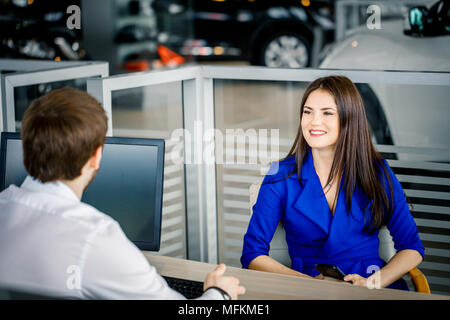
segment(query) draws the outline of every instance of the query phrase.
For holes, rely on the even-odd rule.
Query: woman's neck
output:
[[[327,148],[328,149],[311,149],[313,160],[315,170],[319,177],[328,178],[333,162],[335,153],[335,149],[331,149]]]

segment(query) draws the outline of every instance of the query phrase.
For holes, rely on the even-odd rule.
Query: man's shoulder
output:
[[[57,219],[70,220],[72,224],[77,224],[85,227],[89,229],[95,229],[101,226],[118,223],[114,219],[89,204],[59,196],[46,193],[31,191],[13,185],[0,193],[0,204],[4,205],[8,204],[21,207],[17,212],[32,212],[39,213],[39,217],[46,216],[50,219]]]
[[[96,208],[86,203],[79,202],[74,212],[66,212],[65,214],[67,217],[74,218],[78,221],[88,223],[94,226],[103,226],[111,224],[118,224],[115,220],[108,215],[102,212]]]

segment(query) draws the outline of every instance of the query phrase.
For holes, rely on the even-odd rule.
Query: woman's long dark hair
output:
[[[393,207],[393,195],[392,182],[380,155],[375,149],[372,142],[368,123],[362,99],[356,87],[349,78],[341,76],[330,76],[317,79],[308,86],[302,98],[300,112],[300,124],[296,138],[286,158],[295,156],[299,181],[301,185],[301,170],[304,159],[310,148],[302,134],[301,120],[305,103],[311,92],[320,89],[325,90],[334,97],[338,111],[340,126],[340,131],[336,146],[336,150],[331,169],[326,185],[330,184],[338,175],[342,174],[342,185],[345,191],[345,202],[346,208],[350,213],[352,196],[356,188],[364,194],[368,200],[373,200],[371,207],[371,226],[365,225],[364,230],[372,233],[386,223],[392,213]],[[391,198],[390,202],[384,186],[387,178]]]

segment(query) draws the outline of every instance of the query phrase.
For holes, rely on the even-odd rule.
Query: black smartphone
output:
[[[339,267],[335,265],[327,264],[315,264],[315,267],[322,275],[342,280],[344,279],[345,275]]]

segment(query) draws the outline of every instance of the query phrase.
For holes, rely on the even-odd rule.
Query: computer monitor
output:
[[[159,251],[160,246],[162,207],[164,157],[164,140],[160,139],[128,138],[107,137],[99,170],[95,179],[83,195],[82,201],[91,205],[116,220],[127,236],[140,250]],[[0,161],[0,192],[12,184],[20,186],[27,175],[23,162],[23,153],[20,133],[2,133],[1,138]]]

